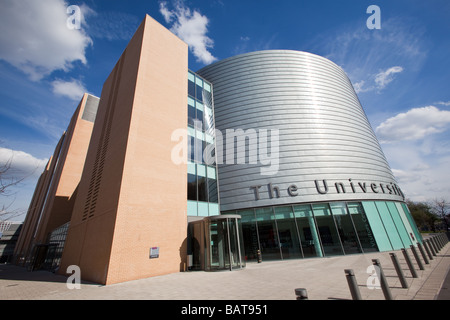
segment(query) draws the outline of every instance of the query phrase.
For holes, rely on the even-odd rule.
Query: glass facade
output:
[[[214,150],[215,136],[215,132],[213,108],[212,85],[194,73],[189,71],[188,74],[188,118],[187,122],[188,130],[188,175],[187,179],[188,197],[188,216],[211,216],[219,214],[217,179],[217,170],[215,162],[208,159],[209,153],[203,151]],[[214,157],[214,153],[210,156]]]
[[[257,259],[257,250],[260,250],[263,260],[271,260],[334,256],[370,252],[396,250],[421,242],[420,234],[414,232],[415,226],[411,224],[412,218],[406,206],[401,203],[386,201],[364,201],[362,202],[336,202],[268,207],[225,212],[221,214],[239,214],[242,218],[242,224],[245,259],[249,261]]]

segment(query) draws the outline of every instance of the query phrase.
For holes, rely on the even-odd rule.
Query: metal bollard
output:
[[[418,278],[418,276],[415,270],[411,260],[408,254],[406,249],[402,248],[404,249],[401,249],[404,257],[407,263],[409,269],[413,278]]]
[[[438,253],[441,249],[437,241],[437,236],[435,236],[431,238],[432,243],[433,242],[435,249],[436,253]]]
[[[355,276],[354,271],[351,269],[345,269],[344,271],[346,275],[347,280],[352,297],[353,300],[362,300],[362,298],[360,292]]]
[[[431,238],[432,243],[434,244],[436,254],[437,253],[439,253],[440,249],[438,243],[437,245],[436,236],[435,236]]]
[[[444,246],[443,238],[442,237],[442,233],[438,235],[437,239],[441,248],[441,250]]]
[[[425,263],[425,264],[429,264],[429,262],[424,249],[421,243],[418,243],[418,245],[419,251],[420,251]]]
[[[415,249],[414,245],[410,245],[411,250],[419,267],[420,270],[424,270],[424,267],[422,261],[420,259],[416,249]]]
[[[261,252],[258,248],[257,253],[257,262],[260,263],[262,262],[262,259]]]
[[[381,287],[386,300],[393,300],[390,290],[389,286],[388,285],[387,280],[382,269],[379,259],[372,259],[373,266],[374,265],[376,268],[375,269],[379,278]]]
[[[444,235],[442,232],[439,237],[441,244],[442,248],[444,247],[446,243],[445,242]]]
[[[424,247],[425,248],[430,260],[433,260],[434,259],[430,249],[429,244],[426,239],[425,241],[424,239],[423,243]]]
[[[426,240],[429,247],[433,256],[436,256],[436,251],[434,246],[430,239],[428,239]]]
[[[402,288],[408,288],[408,283],[407,283],[404,275],[401,268],[396,255],[395,253],[390,253],[391,258],[395,268],[400,281],[402,286]]]
[[[297,288],[296,290],[295,288],[296,300],[308,300],[307,290],[304,288]]]

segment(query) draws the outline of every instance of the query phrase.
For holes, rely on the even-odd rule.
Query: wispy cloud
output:
[[[98,13],[93,11],[86,11],[90,14],[87,20],[86,28],[87,32],[92,38],[105,39],[110,41],[121,40],[129,41],[132,37],[139,25],[141,19],[131,14],[122,12],[110,11],[102,12]]]
[[[3,0],[0,14],[0,57],[29,76],[33,81],[37,81],[57,70],[67,71],[71,69],[74,62],[79,60],[83,65],[87,63],[85,52],[86,48],[93,43],[91,38],[86,35],[83,29],[68,29],[67,24],[67,3],[63,0],[45,0],[41,1],[29,0]]]
[[[367,92],[377,90],[378,94],[390,83],[394,80],[395,74],[403,72],[403,67],[399,66],[395,66],[389,68],[367,76],[365,80],[361,80],[353,84],[356,93]]]
[[[420,69],[426,59],[429,46],[425,37],[425,28],[405,18],[384,19],[381,30],[369,30],[359,21],[349,23],[342,27],[333,31],[315,38],[307,47],[312,51],[326,57],[343,68],[352,82],[357,92],[364,92],[379,93],[384,89],[392,85],[395,78],[401,72],[407,72],[411,74]]]
[[[170,30],[176,35],[188,44],[191,51],[197,59],[197,61],[205,64],[209,64],[217,60],[217,58],[213,56],[209,50],[213,48],[214,44],[213,40],[207,36],[208,30],[209,19],[196,10],[192,10],[185,5],[183,1],[175,1],[173,10],[168,10],[168,2],[164,1],[160,3],[160,12],[165,19],[166,23],[171,24]]]
[[[446,106],[450,106],[450,101],[444,102],[445,101],[440,101],[435,103],[441,105]]]
[[[53,93],[57,95],[64,96],[65,96],[74,101],[80,101],[83,95],[87,91],[82,82],[78,80],[72,79],[70,81],[66,81],[59,79],[52,81],[52,83]]]
[[[375,75],[375,82],[377,86],[378,89],[382,89],[386,87],[386,85],[390,83],[394,78],[394,74],[399,73],[403,71],[403,68],[399,66],[395,66],[383,71],[382,71]]]

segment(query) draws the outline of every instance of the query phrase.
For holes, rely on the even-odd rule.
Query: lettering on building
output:
[[[352,179],[348,179],[348,181],[342,181],[333,183],[329,183],[325,178],[320,180],[314,180],[314,188],[318,194],[324,195],[330,193],[340,194],[357,193],[362,193],[387,194],[400,196],[404,199],[406,198],[400,188],[394,182],[386,183],[359,181],[353,181]],[[279,198],[285,195],[292,197],[301,196],[301,189],[295,184],[291,184],[284,190],[278,186],[268,183],[269,184],[255,185],[249,187],[254,193],[255,200],[261,200],[262,197],[272,199]]]

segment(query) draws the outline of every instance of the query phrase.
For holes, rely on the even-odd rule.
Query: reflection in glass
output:
[[[188,94],[193,97],[195,97],[195,86],[194,82],[190,81],[188,81]]]
[[[194,174],[188,174],[188,200],[192,200],[196,201],[197,199],[197,176]]]
[[[319,239],[319,236],[316,229],[315,223],[310,205],[301,205],[297,206],[294,206],[294,212],[299,234],[301,240],[303,256],[306,258],[310,257],[323,256]]]
[[[264,208],[256,209],[256,218],[258,225],[258,229],[262,260],[268,260],[281,259],[280,249],[277,229],[273,214],[271,206],[270,208]]]
[[[333,203],[330,203],[330,207],[338,230],[340,238],[345,254],[360,253],[362,252],[360,247],[356,233],[350,216],[347,212],[346,204],[343,202],[337,202]]]
[[[207,177],[198,176],[198,201],[202,201],[207,202],[207,197],[208,197],[207,193],[206,178]]]
[[[362,248],[364,252],[377,252],[378,248],[372,231],[365,213],[361,204],[361,203],[356,202],[354,203],[347,203],[347,206],[355,227]]]
[[[257,260],[257,250],[259,250],[259,244],[257,228],[254,211],[253,208],[249,210],[241,210],[237,212],[241,217],[243,237],[242,236],[243,241],[245,256],[245,260]]]
[[[320,238],[322,244],[323,250],[326,256],[333,255],[339,255],[343,254],[342,248],[339,236],[337,231],[336,226],[327,203],[323,204],[313,204],[313,210],[315,218],[319,232]]]
[[[280,246],[283,259],[302,258],[301,247],[295,222],[291,206],[286,206],[282,207],[275,207],[275,216],[277,223]]]

